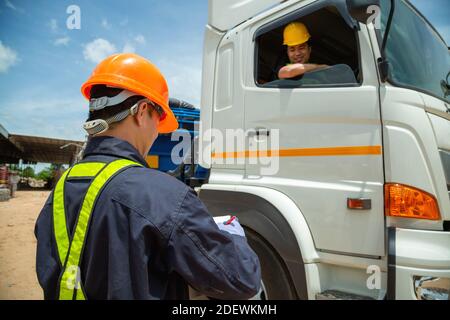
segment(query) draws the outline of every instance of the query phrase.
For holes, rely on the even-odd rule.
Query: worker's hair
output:
[[[136,95],[128,98],[123,102],[113,106],[109,106],[103,109],[91,112],[89,112],[89,116],[87,121],[93,121],[91,120],[101,119],[105,120],[113,116],[122,111],[129,109],[136,103],[140,100],[146,98],[140,95]],[[95,85],[91,88],[90,95],[91,98],[100,98],[105,96],[110,97],[114,97],[124,90],[122,89],[109,87],[105,85]]]

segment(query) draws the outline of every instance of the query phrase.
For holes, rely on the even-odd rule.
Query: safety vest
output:
[[[96,162],[82,163],[77,164],[65,172],[59,180],[54,191],[53,198],[53,218],[54,232],[59,258],[61,263],[62,269],[58,286],[58,299],[63,300],[86,300],[86,296],[81,281],[81,260],[91,216],[97,199],[105,185],[117,174],[130,167],[143,165],[136,162],[124,159],[120,159],[107,163]],[[84,197],[82,205],[76,221],[75,229],[70,240],[66,218],[64,200],[64,187],[66,179],[71,178],[93,178]]]

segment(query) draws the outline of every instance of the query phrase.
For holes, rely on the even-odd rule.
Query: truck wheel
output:
[[[246,228],[245,230],[248,242],[250,246],[258,256],[260,261],[262,281],[261,291],[252,299],[275,300],[288,300],[297,299],[293,285],[287,270],[284,264],[279,256],[269,244],[256,233]]]

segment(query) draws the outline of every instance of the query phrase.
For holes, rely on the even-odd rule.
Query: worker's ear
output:
[[[137,123],[139,126],[145,125],[144,124],[146,120],[146,113],[150,112],[148,110],[149,107],[147,102],[141,102],[138,107],[138,110],[135,116]]]

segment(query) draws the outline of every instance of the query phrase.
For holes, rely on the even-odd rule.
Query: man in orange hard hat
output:
[[[117,54],[107,58],[98,65],[80,90],[89,101],[89,117],[84,126],[90,136],[81,161],[64,172],[42,210],[36,223],[35,232],[37,239],[37,274],[46,299],[188,299],[188,284],[204,295],[221,299],[247,299],[256,294],[261,282],[259,259],[247,243],[243,229],[236,220],[228,224],[216,224],[193,190],[169,175],[149,168],[145,159],[158,133],[169,133],[177,129],[178,123],[168,104],[168,89],[165,79],[155,66],[140,56],[133,54]]]
[[[309,63],[311,52],[310,39],[311,37],[305,25],[299,22],[291,22],[284,28],[283,37],[283,44],[287,46],[287,55],[289,60],[288,64],[279,66],[277,69],[277,74],[279,79],[297,79],[305,73],[327,67],[327,65]]]

